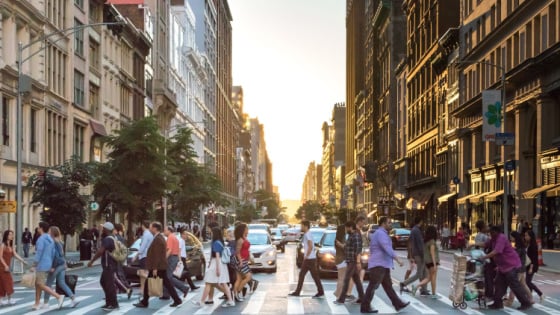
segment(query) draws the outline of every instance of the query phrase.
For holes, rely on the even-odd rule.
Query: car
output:
[[[250,223],[252,224],[248,224],[249,233],[252,230],[263,230],[271,234],[270,226],[268,224],[264,223]]]
[[[321,275],[336,275],[338,271],[335,262],[336,251],[335,247],[336,231],[334,230],[327,230],[323,235],[320,241],[316,246],[317,266],[319,271]]]
[[[289,229],[283,232],[283,235],[286,243],[291,242],[296,242],[300,239],[301,235],[301,230],[298,228],[289,228]]]
[[[314,227],[315,228],[310,228],[309,232],[311,233],[313,240],[314,244],[319,244],[320,241],[322,237],[326,230],[326,229],[322,228],[318,228]],[[296,249],[296,264],[298,268],[301,268],[301,266],[303,262],[303,258],[304,254],[303,245],[300,238],[298,245]]]
[[[290,228],[290,225],[286,224],[278,224],[276,228],[281,229],[279,230],[284,231]]]
[[[285,252],[285,243],[284,238],[282,235],[281,230],[277,228],[272,228],[271,231],[272,244],[276,247],[277,250],[281,250],[282,254],[283,253]]]
[[[249,231],[247,238],[251,245],[250,248],[250,259],[249,266],[251,270],[264,270],[269,272],[276,273],[277,269],[277,252],[276,248],[272,243],[270,235],[266,230],[255,229]]]
[[[411,231],[409,229],[397,228],[395,229],[394,229],[390,232],[390,236],[392,241],[393,248],[395,249],[400,247],[403,248],[407,248],[408,242],[410,235]]]
[[[203,280],[206,269],[206,263],[203,248],[203,244],[194,235],[187,231],[187,239],[185,243],[187,254],[187,266],[191,275],[195,276],[197,280]],[[139,283],[139,278],[137,272],[139,269],[139,262],[136,258],[141,244],[141,240],[139,237],[129,248],[129,253],[127,257],[126,264],[123,268],[127,279],[130,283]],[[175,236],[180,237],[180,236],[177,232]]]

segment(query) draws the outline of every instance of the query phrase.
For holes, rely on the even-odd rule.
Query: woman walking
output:
[[[536,240],[536,236],[532,230],[527,230],[524,234],[525,241],[528,246],[527,249],[527,258],[530,262],[526,269],[526,277],[525,281],[527,286],[531,292],[534,291],[538,294],[541,304],[544,300],[544,296],[541,290],[533,283],[533,279],[534,275],[538,271],[539,267],[538,258],[538,248]]]
[[[421,281],[417,286],[412,286],[412,295],[415,295],[418,288],[426,285],[431,282],[431,297],[438,300],[439,296],[436,291],[437,281],[437,270],[440,262],[439,257],[439,251],[438,247],[436,243],[437,235],[437,230],[435,226],[428,226],[426,230],[425,236],[424,255],[424,262],[428,270],[428,274],[426,278]]]
[[[13,246],[14,232],[10,230],[7,230],[3,233],[2,242],[0,245],[0,263],[1,267],[0,272],[0,305],[13,305],[17,302],[11,298],[14,292],[14,286],[13,279],[11,274],[10,267],[13,258],[17,259],[25,265],[28,264],[14,251]]]
[[[521,233],[514,231],[510,233],[510,241],[515,242],[515,249],[521,261],[521,267],[517,270],[518,276],[519,281],[521,285],[532,305],[534,303],[531,292],[525,281],[526,267],[530,262],[527,257],[526,247],[525,243],[524,238]],[[504,305],[509,306],[513,304],[514,297],[514,293],[511,289],[508,296],[507,301],[504,301]]]
[[[233,300],[227,284],[229,283],[229,276],[226,264],[222,262],[221,256],[224,248],[225,247],[221,229],[215,226],[212,230],[212,236],[211,255],[205,277],[205,288],[200,301],[194,301],[193,304],[200,306],[204,304],[212,288],[216,288],[226,294],[228,300],[221,306],[224,307],[236,306]]]
[[[250,257],[250,243],[247,238],[248,232],[248,228],[247,224],[243,223],[235,227],[234,234],[236,245],[235,257],[237,265],[237,278],[234,287],[234,296],[236,301],[240,302],[244,301],[242,290],[244,286],[252,280],[252,273],[248,265]]]
[[[465,232],[462,226],[460,226],[456,234],[456,239],[457,245],[460,250],[461,254],[462,254],[466,243]]]
[[[54,241],[55,252],[53,261],[53,265],[48,275],[46,285],[50,288],[56,279],[57,287],[61,288],[65,295],[71,298],[71,307],[75,308],[79,303],[75,298],[74,294],[66,283],[65,278],[66,266],[66,262],[64,257],[63,244],[61,240],[61,233],[59,228],[55,226],[51,226],[49,229],[49,233]],[[48,303],[50,298],[50,294],[46,290],[43,297],[44,301],[43,308],[48,308]]]
[[[337,269],[337,274],[338,274],[336,290],[334,291],[334,295],[339,298],[344,282],[344,277],[346,272],[347,266],[345,259],[345,251],[346,233],[346,229],[344,224],[337,226],[337,229],[335,239],[335,251],[336,249],[335,258],[335,262]],[[356,298],[352,295],[352,291],[354,283],[351,278],[346,295],[346,300],[353,300]]]

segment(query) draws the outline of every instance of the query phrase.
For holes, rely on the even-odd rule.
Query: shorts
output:
[[[35,281],[36,281],[36,285],[45,285],[47,280],[48,274],[48,272],[37,271]]]
[[[430,268],[434,267],[434,264],[432,263],[427,263],[426,266],[426,268],[430,269]],[[438,266],[441,264],[437,263],[435,264]]]
[[[145,270],[146,268],[146,257],[143,258],[139,260],[139,265],[140,269],[141,269]]]
[[[244,276],[245,275],[251,272],[250,267],[249,269],[248,261],[244,260],[243,261],[241,265],[242,266],[237,265],[237,270],[240,274]]]

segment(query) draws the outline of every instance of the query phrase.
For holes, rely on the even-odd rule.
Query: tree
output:
[[[255,197],[257,207],[258,206],[262,211],[262,207],[266,207],[266,213],[262,218],[271,219],[277,219],[280,214],[284,211],[281,209],[279,204],[277,195],[274,193],[266,191],[261,189],[253,193]]]
[[[112,150],[108,155],[109,159],[106,163],[98,164],[94,189],[94,193],[100,205],[99,215],[113,215],[118,212],[127,216],[129,234],[132,232],[132,224],[148,218],[153,204],[163,196],[168,186],[166,179],[166,170],[164,150],[165,146],[165,139],[160,133],[154,117],[149,117],[134,122],[116,132],[117,134],[104,138],[104,143]]]
[[[296,212],[295,216],[296,218],[302,220],[305,216],[305,219],[310,221],[314,221],[318,220],[323,210],[323,207],[319,202],[315,201],[306,201],[305,203],[300,206]]]
[[[250,203],[246,203],[238,206],[237,215],[236,219],[239,221],[244,222],[250,222],[254,219],[257,219],[256,211],[255,207],[251,204]]]
[[[213,204],[217,206],[226,206],[228,203],[221,193],[221,183],[217,176],[210,169],[204,165],[200,165],[196,160],[197,155],[193,148],[192,131],[187,128],[182,128],[173,136],[167,144],[168,169],[170,188],[169,199],[173,208],[171,215],[173,219],[186,222],[190,222],[193,212],[197,211],[202,206]]]
[[[85,197],[80,194],[80,188],[87,185],[91,182],[92,164],[81,162],[77,157],[74,157],[60,165],[49,168],[31,176],[26,186],[33,187],[32,203],[41,203],[45,209],[40,213],[41,219],[51,225],[59,227],[64,239],[64,244],[66,244],[67,235],[73,235],[86,221],[86,209],[87,201]]]

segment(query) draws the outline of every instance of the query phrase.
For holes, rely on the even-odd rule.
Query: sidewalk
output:
[[[556,250],[548,250],[542,249],[542,253],[544,265],[539,267],[539,270],[542,271],[551,273],[560,274],[560,251]],[[440,252],[450,254],[460,253],[460,250],[440,250]],[[463,253],[467,253],[466,249]]]

